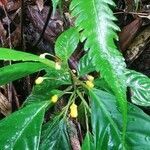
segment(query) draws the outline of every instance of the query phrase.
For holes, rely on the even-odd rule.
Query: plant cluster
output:
[[[150,145],[150,117],[134,104],[142,106],[150,106],[150,82],[149,78],[142,74],[132,70],[127,69],[125,62],[123,57],[115,45],[114,41],[118,40],[117,32],[119,28],[114,22],[116,20],[111,9],[116,4],[111,0],[82,0],[72,0],[70,7],[71,14],[75,19],[75,25],[71,27],[60,35],[57,40],[55,46],[55,56],[46,53],[39,56],[19,51],[4,48],[0,48],[0,59],[5,61],[10,60],[17,63],[0,68],[0,86],[38,71],[45,70],[45,76],[39,76],[35,81],[35,85],[31,93],[26,100],[22,108],[0,121],[0,149],[40,149],[44,150],[51,149],[71,149],[74,128],[71,123],[80,123],[83,130],[84,139],[80,139],[81,146],[83,150],[117,149],[148,149]],[[69,61],[72,55],[81,43],[84,45],[84,55],[76,64],[75,69],[70,65]],[[127,87],[130,87],[132,93],[131,98],[132,103],[127,101]],[[48,118],[48,122],[45,122],[44,117],[49,110],[52,115]],[[53,0],[54,11],[58,1]],[[46,59],[47,55],[51,56],[54,60]],[[53,111],[55,107],[57,111]]]

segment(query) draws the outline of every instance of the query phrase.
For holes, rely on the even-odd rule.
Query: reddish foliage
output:
[[[6,6],[7,2],[7,0],[0,0],[0,6]]]

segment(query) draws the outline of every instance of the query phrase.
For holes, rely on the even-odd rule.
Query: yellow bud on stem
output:
[[[70,115],[72,118],[76,118],[78,115],[77,106],[74,102],[70,107]]]
[[[56,103],[58,100],[58,95],[54,95],[51,97],[51,101],[54,103]]]
[[[88,87],[89,88],[93,88],[94,86],[93,82],[92,82],[88,80],[87,79],[86,84]]]
[[[56,62],[55,64],[55,68],[56,70],[60,70],[61,68],[60,62]]]
[[[41,84],[43,82],[44,78],[43,77],[39,77],[35,80],[35,84]]]

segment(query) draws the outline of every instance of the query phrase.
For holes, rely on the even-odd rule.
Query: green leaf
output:
[[[88,132],[87,132],[82,145],[82,150],[93,150],[94,149],[93,140],[92,142],[93,138],[92,140],[92,135]]]
[[[126,136],[126,149],[139,150],[145,150],[149,149],[150,145],[150,127],[149,129],[150,123],[150,117],[142,111],[142,110],[130,103],[128,103],[128,120]],[[117,125],[119,129],[120,129],[122,125],[122,121],[121,120],[122,116],[119,109],[116,104],[116,97],[106,92],[100,90],[94,89],[94,96],[95,94],[97,98],[99,97],[99,100],[103,107],[104,105],[105,107],[109,113],[111,118],[112,118]],[[105,117],[101,115],[102,118],[98,117],[100,112],[95,110],[97,114],[94,115],[98,118],[96,118],[100,124],[99,127],[97,124],[97,130],[101,130],[102,133],[106,133],[104,132],[106,129],[102,127],[103,123],[103,118]],[[111,145],[109,146],[114,146],[113,143],[114,145],[113,140],[117,137],[113,137],[110,140]],[[110,134],[108,130],[109,137],[112,133],[112,130],[110,130]],[[91,102],[95,103],[95,99],[94,101]],[[100,134],[96,132],[97,133],[96,135]],[[104,142],[108,142],[108,139],[107,141]],[[108,145],[107,143],[106,147]],[[113,148],[116,149],[116,147]],[[102,149],[104,148],[99,148]],[[112,144],[111,142],[112,140]]]
[[[34,86],[34,87],[31,94],[30,95],[27,99],[26,102],[28,103],[32,102],[36,100],[37,101],[41,101],[50,100],[51,95],[53,90],[54,90],[61,86],[62,85],[67,85],[71,84],[71,82],[70,77],[68,72],[63,72],[63,70],[52,70],[52,69],[43,77],[48,77],[49,79],[44,80],[42,83],[42,84]]]
[[[76,48],[79,42],[79,34],[75,28],[71,28],[61,34],[58,38],[56,42],[55,47],[56,56],[57,56],[63,61],[66,63],[68,62],[68,60]]]
[[[126,71],[127,81],[127,87],[128,85],[131,89],[131,98],[132,102],[136,104],[136,105],[145,106],[150,106],[150,79],[146,76],[142,74],[132,70],[128,70]]]
[[[108,83],[103,79],[105,78],[100,78],[102,77],[95,79],[94,82],[95,87],[99,89],[107,91],[108,93],[112,93],[113,95],[113,93],[109,86],[108,87]]]
[[[44,117],[45,109],[49,103],[50,102],[43,102],[39,103],[35,103],[31,105],[29,105],[22,109],[16,112],[11,115],[0,121],[0,149],[2,150],[25,149],[38,150],[40,139],[42,122]]]
[[[92,61],[92,57],[90,57],[90,56],[86,54],[87,55],[85,55],[79,60],[78,67],[78,72],[79,76],[82,76],[87,74],[93,71],[95,71],[95,67],[92,63],[93,59]]]
[[[45,58],[44,59],[39,57],[39,56],[34,55],[29,53],[18,51],[17,51],[10,49],[4,48],[0,48],[0,60],[5,60],[5,61],[9,60],[16,61],[35,61],[40,62],[47,65],[48,66],[54,68],[54,63],[51,61]]]
[[[93,90],[95,91],[90,91],[91,105],[91,121],[93,134],[94,140],[94,148],[95,150],[104,149],[120,149],[120,145],[122,145],[122,148],[125,143],[125,141],[122,141],[121,138],[121,134],[120,129],[117,125],[115,121],[113,119],[111,115],[111,114],[108,109],[103,103],[102,98],[105,99],[106,99],[105,95],[103,93],[97,90]],[[102,95],[102,93],[103,94],[103,98]]]
[[[119,28],[115,24],[113,21],[116,20],[111,9],[110,8],[111,6],[115,6],[114,2],[111,0],[88,0],[85,4],[85,0],[76,1],[78,0],[72,0],[70,8],[71,11],[72,9],[72,16],[76,18],[75,23],[76,26],[81,34],[81,41],[85,41],[84,49],[88,51],[88,55],[93,58],[93,63],[96,67],[97,72],[99,70],[101,75],[105,80],[114,93],[117,98],[117,101],[123,116],[123,140],[125,136],[126,125],[127,121],[127,112],[126,89],[126,82],[125,73],[124,75],[126,64],[125,66],[124,59],[121,54],[117,49],[115,45],[114,40],[118,40],[118,35],[117,37],[116,31],[119,31]]]
[[[19,63],[15,64],[0,68],[0,85],[3,85],[15,80],[23,77],[43,69],[47,68],[44,64],[36,62],[26,62],[22,63]]]
[[[42,134],[41,138],[40,149],[43,150],[54,150],[52,149],[59,150],[71,150],[71,148],[69,140],[69,136],[67,130],[67,125],[66,120],[62,119],[61,121],[58,117],[56,117],[51,121],[50,121],[43,126]]]

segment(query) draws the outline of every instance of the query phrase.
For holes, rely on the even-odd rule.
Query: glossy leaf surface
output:
[[[93,71],[95,71],[95,67],[92,63],[92,57],[90,57],[90,56],[86,54],[87,55],[85,55],[79,60],[78,69],[79,76],[82,76],[87,74]]]
[[[47,100],[46,102],[32,104],[27,106],[16,112],[15,112],[10,116],[0,121],[0,149],[3,150],[23,149],[27,149],[38,150],[40,140],[41,128],[44,116],[45,110],[48,104]]]
[[[28,75],[33,73],[44,69],[47,68],[44,64],[36,62],[25,62],[23,63],[19,63],[15,64],[0,68],[0,85],[3,85],[10,82]]]
[[[150,79],[146,76],[142,74],[132,70],[127,70],[126,74],[127,78],[127,84],[131,89],[131,101],[137,105],[144,106],[150,106]]]
[[[55,118],[51,121],[50,121],[43,126],[41,141],[40,146],[40,150],[54,150],[52,149],[59,150],[71,150],[70,142],[69,140],[69,136],[67,130],[67,125],[66,120],[60,120],[60,119],[56,117],[57,118]]]
[[[94,149],[93,141],[92,137],[93,138],[91,134],[88,132],[87,132],[82,145],[82,150],[89,150]]]
[[[79,34],[75,28],[71,28],[61,34],[58,38],[56,42],[55,47],[56,56],[57,56],[63,61],[64,61],[66,64],[69,58],[76,48],[79,42]]]
[[[115,121],[113,119],[111,115],[110,111],[104,103],[103,105],[103,100],[101,100],[102,98],[104,99],[108,98],[104,95],[102,97],[102,91],[101,93],[97,90],[98,91],[94,90],[94,92],[92,91],[90,91],[91,103],[92,106],[91,111],[91,119],[92,129],[94,137],[94,148],[95,150],[102,149],[114,149],[114,148],[119,150],[120,149],[120,145],[125,143],[124,141],[122,142],[121,138],[121,134],[120,129],[117,125]]]
[[[123,117],[123,138],[125,137],[125,133],[127,120],[127,110],[126,91],[125,76],[124,72],[126,66],[124,62],[124,59],[121,54],[117,49],[115,45],[114,40],[118,39],[116,32],[117,31],[119,31],[119,29],[115,24],[113,21],[116,20],[111,9],[110,10],[110,6],[115,6],[114,2],[111,0],[88,0],[85,4],[85,0],[76,1],[78,0],[73,0],[71,4],[70,8],[72,11],[72,16],[76,17],[75,24],[81,34],[81,41],[85,41],[84,49],[90,51],[88,51],[88,55],[93,58],[93,63],[96,67],[97,72],[99,70],[101,75],[105,80],[114,93],[117,98],[118,99],[116,99],[120,107]]]
[[[126,138],[126,149],[131,149],[133,150],[142,149],[144,150],[149,149],[150,143],[150,127],[149,129],[150,123],[150,117],[147,115],[140,109],[132,104],[128,103],[128,120]],[[99,102],[94,98],[93,100],[91,96],[92,103],[96,103],[93,105],[97,104],[97,102],[106,108],[110,115],[110,116],[118,127],[119,130],[121,127],[122,122],[121,119],[121,114],[118,108],[117,106],[116,108],[116,103],[115,96],[103,91],[94,89],[93,94],[98,98],[99,96]],[[100,124],[99,126],[97,125],[98,130],[102,131],[103,135],[106,133],[105,130],[108,130],[102,127],[103,124],[107,122],[105,121],[107,120],[103,121],[104,116],[101,117],[103,118],[98,118],[99,114],[98,113],[94,115],[96,116],[97,114],[97,118],[93,119],[92,124],[95,124],[96,122],[100,122]],[[107,137],[105,140],[105,143],[108,142],[112,143],[108,146],[111,146],[107,149],[111,149],[112,146],[114,146],[114,144],[113,140],[117,139],[114,136],[113,139],[109,139],[109,142]],[[113,130],[110,130],[111,132],[107,132],[109,138],[111,135]],[[97,136],[99,135],[99,131],[98,134],[96,131],[96,135],[93,136]],[[98,149],[103,149],[103,147],[98,147]],[[108,124],[108,128],[109,128],[110,124]],[[103,137],[105,136],[101,136],[101,140]],[[117,149],[115,146],[114,149]],[[97,110],[92,110],[95,111]]]
[[[0,48],[0,60],[5,60],[5,61],[9,60],[16,61],[33,61],[42,62],[44,64],[48,65],[50,67],[54,68],[54,64],[53,62],[49,60],[44,58],[45,59],[38,57],[40,56],[36,56],[36,55],[24,52],[12,50],[13,49],[4,48]]]

